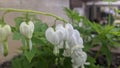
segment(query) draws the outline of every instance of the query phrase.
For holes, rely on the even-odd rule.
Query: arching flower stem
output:
[[[22,12],[31,13],[40,14],[53,17],[57,19],[55,20],[59,20],[65,23],[67,23],[67,21],[60,17],[56,15],[49,13],[42,12],[38,11],[31,10],[21,9],[7,8],[0,8],[1,11],[14,12]]]

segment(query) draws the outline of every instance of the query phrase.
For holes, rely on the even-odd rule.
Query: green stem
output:
[[[60,17],[53,14],[43,12],[30,10],[20,9],[8,8],[0,8],[1,11],[5,11],[14,12],[20,12],[33,13],[40,14],[48,16],[51,16],[57,19],[57,20],[64,21],[62,22],[67,23],[67,21]]]

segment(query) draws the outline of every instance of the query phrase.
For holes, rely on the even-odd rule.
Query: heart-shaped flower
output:
[[[84,48],[83,44],[83,40],[80,36],[80,33],[76,30],[74,30],[72,35],[71,38],[72,36],[71,40],[72,39],[71,43],[71,47],[78,46],[81,48]]]
[[[8,37],[11,32],[11,29],[9,25],[0,25],[0,42],[6,41]]]
[[[22,22],[20,25],[20,33],[26,37],[27,44],[30,51],[32,48],[32,40],[31,42],[32,35],[34,31],[34,25],[32,21],[28,21],[30,22]]]
[[[53,52],[56,56],[57,55],[59,54],[59,50],[58,45],[59,45],[60,39],[57,32],[51,27],[50,27],[46,30],[45,35],[47,40],[54,45],[54,49]]]
[[[29,23],[23,22],[20,24],[20,33],[24,35],[26,38],[31,39],[32,37],[32,35],[34,31],[34,25],[32,21],[27,22]]]
[[[59,43],[59,38],[57,34],[57,32],[55,32],[55,30],[51,27],[50,27],[46,30],[45,35],[47,40],[54,45],[58,45]]]
[[[72,61],[71,59],[73,68],[77,68],[82,67],[80,68],[85,68],[84,65],[89,65],[91,63],[87,62],[86,63],[87,58],[87,54],[80,48],[75,48],[72,53],[71,55]]]
[[[8,37],[11,32],[11,29],[9,25],[0,25],[0,42],[2,45],[2,52],[4,56],[7,56],[8,54],[8,46],[7,41]]]

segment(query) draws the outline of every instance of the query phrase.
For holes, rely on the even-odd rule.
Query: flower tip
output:
[[[3,56],[4,54],[5,58],[8,54],[8,52],[4,52]]]
[[[90,62],[86,62],[85,65],[90,65]]]

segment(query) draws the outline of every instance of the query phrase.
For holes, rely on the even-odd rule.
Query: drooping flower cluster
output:
[[[32,21],[28,21],[30,22],[22,22],[20,25],[20,33],[26,37],[27,45],[30,47],[28,47],[30,51],[32,48],[32,40],[31,42],[32,35],[34,31],[34,25]]]
[[[76,29],[75,30],[71,24],[67,24],[64,26],[61,24],[60,24],[56,26],[55,29],[51,27],[49,27],[46,31],[46,37],[48,41],[54,45],[54,50],[53,52],[56,56],[59,52],[59,48],[60,50],[61,48],[65,50],[64,51],[63,55],[66,57],[70,57],[73,59],[71,60],[73,68],[77,68],[81,67],[84,68],[84,64],[86,64],[87,56],[87,54],[81,49],[84,48],[83,43],[83,41],[81,37],[80,38],[80,34]]]
[[[11,32],[11,27],[8,25],[0,25],[0,42],[2,45],[2,51],[4,56],[7,56],[8,54],[8,46],[7,41],[8,37]]]

